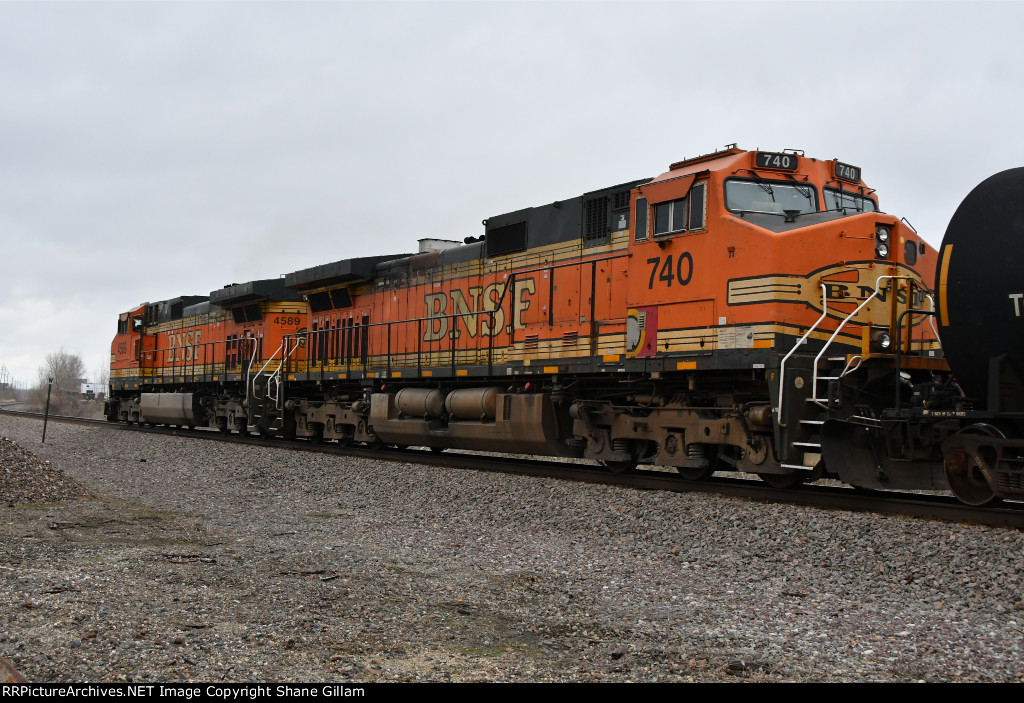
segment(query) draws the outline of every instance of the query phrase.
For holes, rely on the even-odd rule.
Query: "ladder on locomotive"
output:
[[[286,336],[277,349],[264,363],[257,372],[253,370],[257,362],[255,347],[246,370],[246,405],[248,409],[248,423],[255,426],[262,432],[281,429],[283,419],[283,373],[286,363],[299,347],[297,339],[293,345],[289,345],[289,340]],[[276,360],[277,366],[272,368]]]
[[[890,297],[892,310],[891,321],[896,322],[897,297],[895,291],[897,280],[915,281],[907,276],[884,275],[877,277],[873,292],[841,321],[810,364],[812,380],[809,395],[803,400],[818,406],[819,411],[811,417],[802,417],[798,420],[804,431],[799,433],[802,439],[790,442],[795,447],[807,453],[820,455],[822,451],[820,433],[821,427],[829,417],[829,411],[837,405],[837,397],[840,380],[858,369],[864,360],[861,355],[825,357],[828,350],[845,326],[889,285],[894,292]],[[774,412],[784,430],[787,426],[782,422],[785,392],[785,373],[787,364],[797,351],[828,316],[827,284],[821,283],[822,313],[818,320],[806,331],[780,362],[779,402]],[[832,369],[840,369],[833,375],[821,375],[820,369],[823,358]],[[782,463],[784,467],[796,469],[807,469],[807,464]],[[927,296],[934,310],[934,300],[931,295]],[[908,294],[908,310],[913,306]],[[906,342],[909,348],[911,341],[908,335]],[[937,333],[931,320],[933,331]]]

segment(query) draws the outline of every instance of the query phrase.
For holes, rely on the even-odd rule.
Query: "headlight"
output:
[[[887,258],[889,253],[889,249],[887,244],[880,242],[876,245],[876,253],[878,258]]]
[[[887,353],[891,351],[892,345],[892,339],[888,332],[881,330],[874,330],[871,335],[871,341],[873,349],[878,352]]]
[[[889,230],[886,226],[877,225],[876,228],[876,237],[879,242],[883,243],[887,243],[889,240]]]

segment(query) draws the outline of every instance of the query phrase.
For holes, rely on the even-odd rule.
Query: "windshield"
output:
[[[771,213],[783,215],[788,209],[804,213],[817,211],[816,191],[813,186],[790,183],[729,179],[725,185],[727,208],[732,211]]]
[[[873,199],[846,191],[841,191],[829,188],[826,188],[824,192],[826,210],[852,209],[858,212],[873,212],[877,211],[877,206]]]

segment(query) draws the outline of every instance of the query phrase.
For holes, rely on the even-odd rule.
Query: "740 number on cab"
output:
[[[670,288],[675,281],[681,286],[685,286],[690,282],[693,272],[693,260],[690,252],[681,252],[677,259],[670,253],[666,258],[654,257],[647,259],[647,264],[651,266],[651,273],[649,283],[649,289],[654,289],[656,281],[663,282]]]

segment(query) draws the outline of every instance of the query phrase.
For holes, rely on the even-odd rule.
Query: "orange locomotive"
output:
[[[620,471],[645,462],[673,467],[684,477],[697,480],[721,469],[751,472],[778,486],[831,474],[862,487],[944,488],[947,484],[933,443],[918,441],[919,424],[874,422],[892,403],[916,408],[951,396],[930,314],[936,253],[899,219],[881,212],[858,167],[797,152],[745,151],[734,147],[674,164],[661,175],[486,219],[484,234],[461,243],[422,239],[419,254],[349,259],[289,274],[283,283],[307,301],[274,302],[305,316],[300,330],[264,347],[258,363],[236,358],[232,374],[224,338],[203,336],[214,345],[191,376],[143,364],[111,378],[141,384],[112,386],[111,418],[231,427],[242,421],[264,433],[346,441],[587,457]],[[866,424],[879,454],[868,469],[843,462],[837,473],[822,459]],[[187,408],[159,414],[151,417],[148,408]]]
[[[275,279],[230,285],[207,296],[186,296],[162,302],[144,304],[120,316],[111,350],[110,395],[105,410],[108,420],[196,426],[213,425],[226,432],[233,428],[245,431],[248,425],[245,395],[253,371],[261,368],[279,355],[286,335],[297,333],[305,327],[308,306],[302,298]],[[304,358],[302,347],[291,350],[293,357]],[[264,395],[273,389],[262,389]]]

